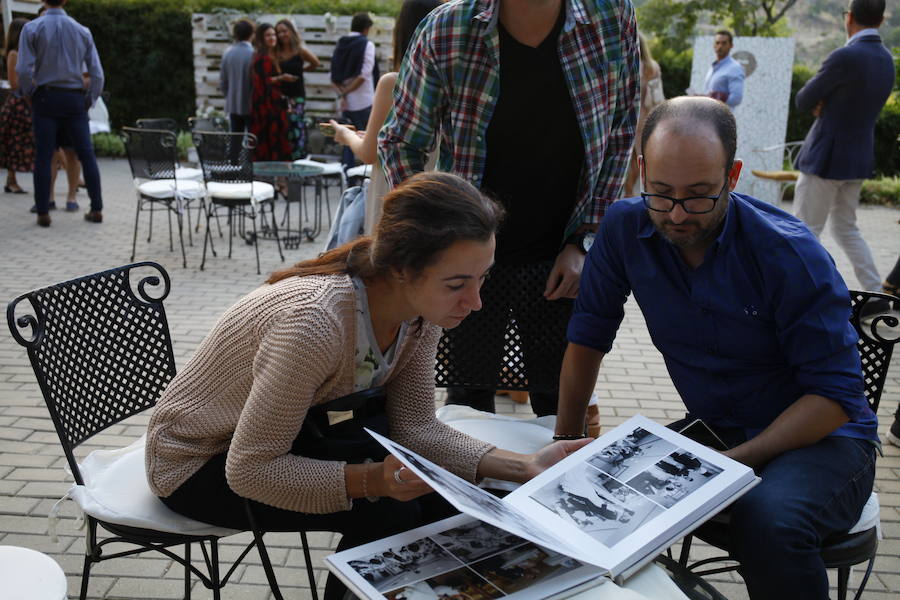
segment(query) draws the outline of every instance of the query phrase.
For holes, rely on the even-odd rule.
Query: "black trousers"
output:
[[[321,531],[336,532],[343,536],[335,551],[347,549],[450,516],[457,512],[435,492],[409,502],[400,502],[386,497],[374,503],[364,499],[355,499],[351,510],[327,514],[308,514],[278,508],[249,500],[258,527],[265,532]],[[212,458],[172,494],[161,501],[174,511],[199,521],[223,527],[245,530],[250,530],[243,499],[229,487],[225,477],[226,452]],[[329,573],[324,596],[325,600],[341,600],[347,588],[336,578]]]

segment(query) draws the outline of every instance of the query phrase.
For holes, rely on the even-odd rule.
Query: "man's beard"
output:
[[[724,219],[724,211],[719,217],[705,226],[690,222],[682,223],[681,226],[687,226],[692,228],[694,232],[679,234],[671,234],[667,231],[667,227],[677,227],[667,217],[662,223],[658,223],[654,220],[652,220],[654,226],[658,233],[671,244],[680,249],[689,249],[702,243],[717,235]]]

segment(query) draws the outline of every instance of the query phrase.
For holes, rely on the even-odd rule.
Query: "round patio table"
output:
[[[279,231],[279,236],[285,248],[290,249],[296,249],[305,235],[309,242],[313,241],[321,231],[322,223],[322,198],[316,195],[313,213],[313,227],[303,227],[303,214],[304,186],[307,178],[314,177],[323,174],[323,168],[308,164],[297,164],[287,161],[261,161],[253,163],[253,174],[255,178],[272,180],[273,184],[276,178],[283,178],[287,179],[288,189],[284,221],[286,228],[283,232]],[[291,230],[290,217],[290,205],[294,202],[298,203],[298,217],[296,230]]]

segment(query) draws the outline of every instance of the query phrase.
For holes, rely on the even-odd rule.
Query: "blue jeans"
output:
[[[76,153],[82,166],[83,175],[91,205],[90,211],[102,211],[102,201],[100,176],[91,141],[85,94],[78,90],[66,91],[40,88],[32,95],[33,121],[36,150],[34,179],[37,214],[44,215],[48,213],[51,190],[51,171],[54,152],[57,148],[57,133],[62,131]]]
[[[359,131],[363,131],[367,128],[368,122],[372,106],[356,111],[344,111],[343,116],[351,122]],[[348,146],[344,146],[341,161],[345,170],[354,167],[356,163],[356,158]]]
[[[827,600],[828,584],[825,567],[820,556],[821,541],[831,534],[844,532],[855,524],[873,488],[875,451],[871,442],[847,437],[828,437],[813,445],[783,453],[757,471],[763,481],[731,506],[730,547],[732,553],[741,563],[741,572],[752,600]]]

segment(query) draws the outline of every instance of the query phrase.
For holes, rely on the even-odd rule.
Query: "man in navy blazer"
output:
[[[881,281],[868,246],[856,226],[856,209],[863,180],[872,174],[874,163],[874,128],[876,119],[892,90],[895,73],[891,54],[884,46],[877,30],[883,20],[886,0],[851,0],[844,14],[848,43],[829,55],[817,73],[796,95],[795,104],[798,109],[812,111],[817,118],[807,135],[797,161],[800,174],[794,198],[796,216],[803,220],[818,238],[830,217],[832,233],[851,261],[859,283],[866,290],[880,291]]]

